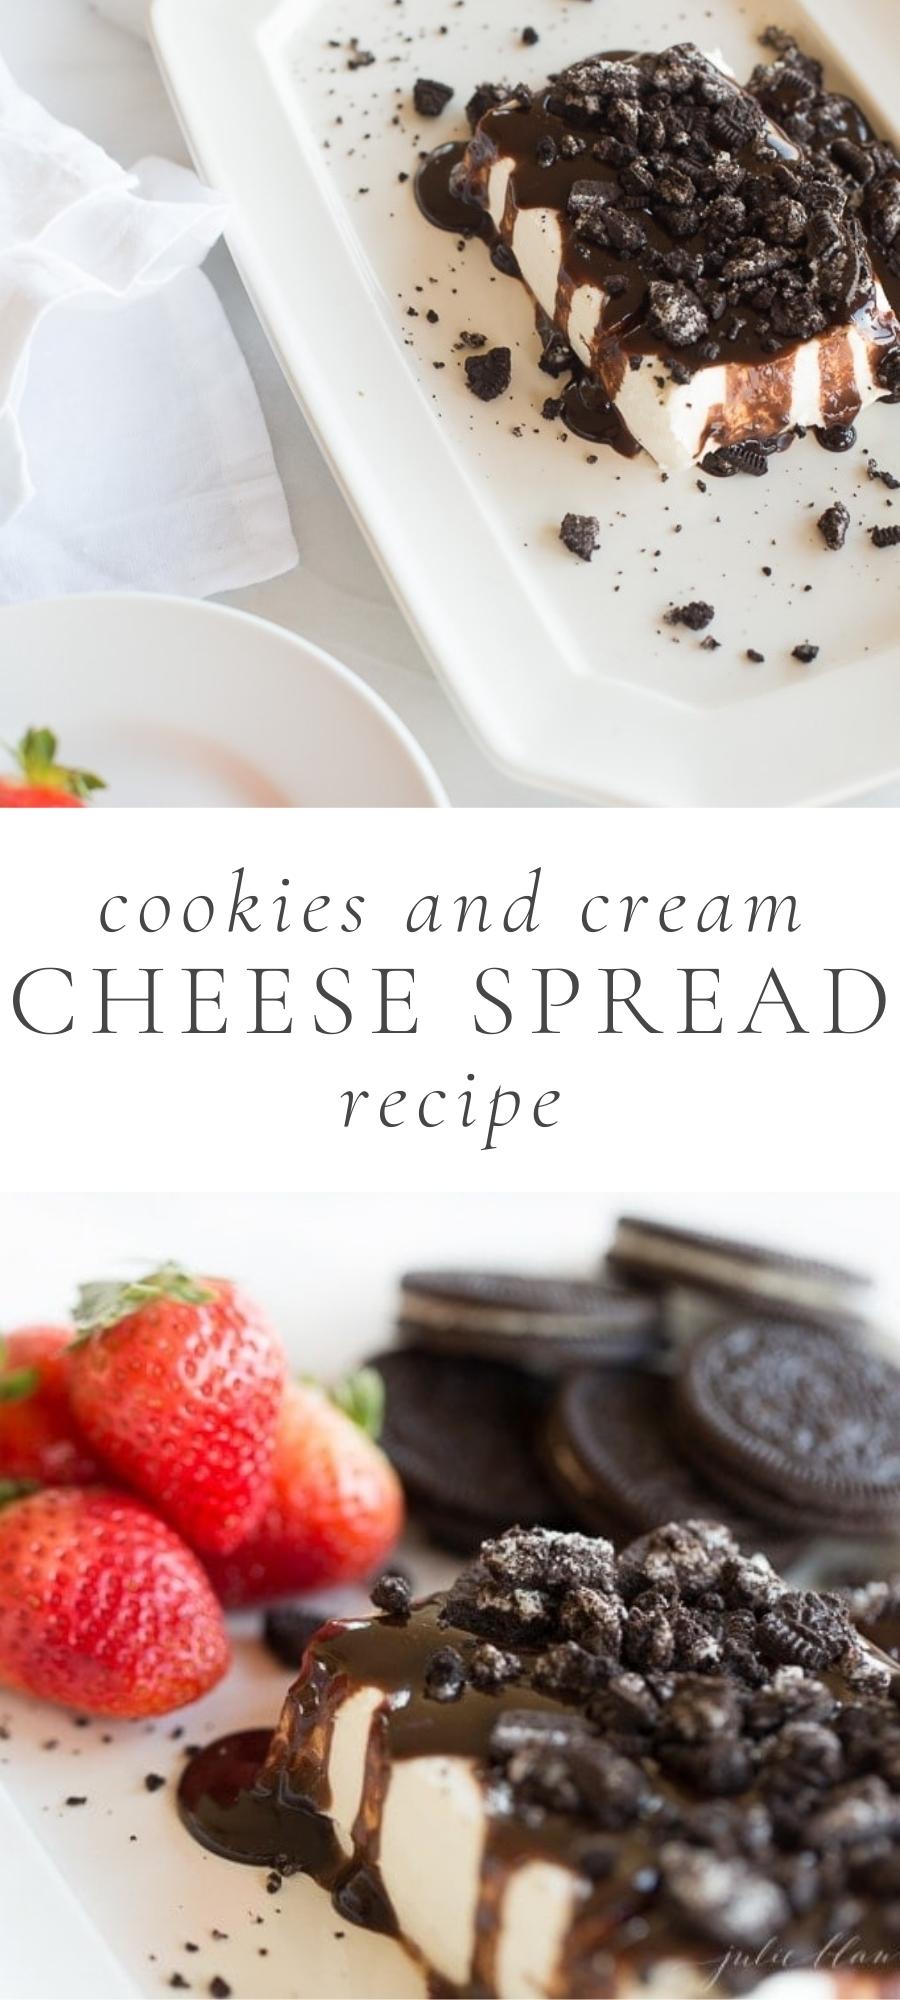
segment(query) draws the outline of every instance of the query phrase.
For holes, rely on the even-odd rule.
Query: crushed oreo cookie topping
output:
[[[579,246],[602,252],[602,275],[614,268],[626,279],[628,326],[623,333],[619,311],[607,315],[626,351],[641,351],[649,342],[689,369],[738,354],[775,355],[794,342],[810,339],[874,304],[863,230],[886,242],[894,214],[885,193],[861,205],[859,185],[837,140],[837,154],[818,142],[831,100],[823,91],[821,70],[793,48],[756,71],[746,92],[690,42],[657,54],[587,58],[560,72],[542,97],[528,98],[521,142],[508,111],[478,92],[478,117],[486,120],[485,136],[541,163],[550,139],[556,156],[583,161],[582,174],[568,186],[567,211],[576,263]],[[797,93],[819,104],[818,120],[800,115]],[[498,112],[496,135],[489,114]]]
[[[792,648],[792,657],[802,664],[811,664],[819,656],[819,646],[808,642],[801,642]]]
[[[768,42],[776,51],[776,61],[756,67],[747,88],[764,110],[799,147],[810,153],[825,173],[838,179],[845,198],[845,216],[851,232],[855,223],[871,239],[888,272],[900,278],[900,160],[891,144],[876,139],[852,104],[824,87],[822,64],[802,52],[793,37],[784,33],[777,44]],[[829,262],[833,208],[827,201],[814,211],[822,218],[817,223],[820,259]]]
[[[419,1604],[407,1621],[384,1617],[326,1625],[287,1701],[264,1765],[231,1818],[255,1735],[206,1747],[182,1780],[179,1805],[188,1827],[218,1850],[267,1866],[273,1895],[300,1868],[331,1890],[337,1909],[372,1927],[395,1929],[393,1891],[382,1871],[394,1775],[424,1759],[441,1767],[435,1810],[453,1819],[458,1794],[446,1771],[461,1759],[466,1773],[462,1805],[475,1875],[466,1878],[466,1937],[452,1983],[437,1953],[426,1967],[441,1990],[496,1993],[496,1949],[508,1940],[508,1882],[531,1862],[570,1870],[573,1889],[554,1936],[553,1979],[541,1975],[533,1990],[588,1995],[662,1987],[667,1969],[687,1991],[743,1992],[738,1953],[758,1954],[773,1936],[790,1967],[813,1967],[830,1940],[850,1929],[870,1964],[899,1945],[900,1672],[860,1634],[841,1595],[787,1586],[763,1555],[746,1553],[718,1520],[690,1519],[653,1528],[617,1553],[606,1538],[516,1527],[487,1539],[450,1589]],[[336,1715],[363,1690],[374,1699],[352,1829],[332,1822],[331,1748]],[[429,1951],[415,1926],[406,1939],[422,1963]]]
[[[886,549],[900,545],[900,524],[888,526],[877,526],[871,529],[871,540],[875,549]]]
[[[372,1604],[389,1616],[405,1620],[410,1616],[412,1601],[412,1587],[407,1577],[399,1573],[385,1572],[377,1580],[370,1593]]]
[[[534,1832],[544,1822],[567,1823],[579,1844],[632,1830],[642,1841],[643,1910],[676,1919],[686,1941],[758,1949],[773,1932],[827,1938],[844,1894],[854,1894],[868,1936],[890,1926],[900,1877],[888,1862],[900,1825],[900,1715],[891,1697],[891,1671],[861,1644],[839,1596],[787,1588],[763,1556],[744,1556],[728,1529],[707,1521],[660,1527],[615,1556],[611,1543],[584,1536],[514,1530],[484,1545],[479,1560],[459,1577],[438,1615],[455,1642],[428,1663],[450,1654],[449,1684],[455,1691],[460,1675],[483,1689],[516,1683],[491,1728],[487,1766],[504,1814]],[[589,1873],[600,1883],[616,1873],[621,1850],[601,1843]],[[549,1709],[528,1706],[528,1687],[561,1705]],[[494,1681],[480,1663],[485,1657],[505,1663]],[[466,1659],[469,1632],[477,1642]]]
[[[481,85],[469,101],[472,141],[446,153],[450,205],[430,201],[435,175],[420,196],[425,214],[449,229],[468,208],[493,257],[520,266],[560,363],[575,378],[562,415],[566,429],[631,456],[643,446],[665,469],[699,462],[715,476],[766,475],[769,454],[810,431],[829,452],[851,449],[856,416],[880,391],[900,399],[900,162],[890,145],[877,139],[856,104],[825,88],[822,68],[785,33],[769,44],[774,60],[757,66],[747,88],[689,41],[656,53],[593,55],[572,64],[538,88]],[[546,210],[558,225],[560,251],[556,286],[535,276],[527,241],[536,233],[528,212]],[[797,370],[798,352],[817,342],[821,367]],[[581,297],[594,318],[587,330],[572,307]],[[678,397],[705,370],[704,394]],[[577,418],[590,401],[589,425]]]
[[[432,1655],[425,1670],[424,1690],[427,1697],[438,1702],[456,1701],[461,1698],[467,1679],[466,1668],[460,1655],[451,1645],[437,1649]]]

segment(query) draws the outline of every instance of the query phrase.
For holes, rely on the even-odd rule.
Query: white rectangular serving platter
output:
[[[424,648],[485,747],[515,775],[589,799],[603,794],[649,804],[797,804],[846,798],[900,770],[900,551],[873,549],[866,528],[891,519],[892,495],[868,479],[861,446],[900,470],[900,411],[880,404],[864,417],[856,450],[838,459],[807,438],[759,479],[710,480],[704,495],[690,473],[663,481],[651,460],[623,461],[607,450],[590,466],[588,445],[540,417],[552,383],[538,368],[533,316],[522,286],[497,274],[477,239],[460,249],[418,214],[410,182],[419,151],[463,133],[465,99],[484,77],[533,82],[594,48],[634,45],[635,14],[619,0],[296,0],[154,0],[153,25],[158,58],[199,168],[234,204],[228,240],[285,371]],[[761,53],[757,37],[774,12],[890,132],[900,100],[900,21],[894,0],[641,0],[639,34],[645,48],[693,38],[747,76]],[[467,392],[458,340],[467,329],[514,348],[513,390],[486,406]],[[716,605],[717,652],[663,622],[667,607],[701,596]],[[603,545],[589,566],[564,551],[557,534],[564,511],[596,513]],[[854,525],[844,552],[828,554],[814,523],[834,497],[846,500]],[[456,97],[438,120],[417,118],[410,94],[421,74],[453,83]],[[812,669],[790,657],[804,640],[821,648]],[[522,46],[523,25],[538,29],[538,45]],[[375,60],[353,67],[354,42]]]

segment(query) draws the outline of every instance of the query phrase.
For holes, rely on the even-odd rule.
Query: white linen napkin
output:
[[[129,175],[88,139],[57,121],[21,90],[0,61],[0,601],[125,586],[203,596],[274,576],[297,562],[297,550],[262,413],[247,367],[213,287],[197,268],[223,228],[224,204],[185,169],[163,161],[144,161]]]

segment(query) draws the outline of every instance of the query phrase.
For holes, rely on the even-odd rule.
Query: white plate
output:
[[[439,780],[405,726],[356,675],[323,652],[280,627],[224,607],[174,598],[117,594],[68,598],[0,610],[0,742],[15,743],[30,725],[54,728],[66,763],[98,771],[108,783],[96,802],[111,805],[338,806],[424,806],[446,803]]]
[[[650,461],[586,463],[589,447],[539,418],[549,379],[538,371],[532,318],[523,287],[496,276],[478,240],[462,250],[424,222],[399,174],[414,170],[418,150],[458,134],[469,89],[484,76],[535,80],[595,46],[634,45],[634,5],[604,0],[601,21],[578,0],[403,0],[165,0],[153,0],[157,54],[201,171],[233,200],[229,242],[284,367],[420,639],[489,751],[519,776],[591,797],[603,791],[650,803],[804,803],[846,796],[900,769],[899,556],[872,550],[864,526],[891,517],[886,489],[866,481],[860,449],[838,460],[808,439],[760,480],[711,481],[704,496],[689,473],[663,483]],[[831,81],[850,83],[888,130],[900,92],[900,48],[895,0],[784,0],[776,16],[827,57]],[[772,0],[643,0],[640,41],[657,48],[692,35],[748,75]],[[514,392],[483,407],[466,391],[454,342],[464,327],[514,345]],[[717,604],[717,653],[661,623],[666,606],[701,595]],[[604,546],[589,568],[563,552],[556,534],[567,509],[598,513]],[[880,405],[865,418],[860,441],[900,471],[900,413]],[[837,494],[849,499],[855,533],[841,556],[826,553],[813,522]],[[417,120],[408,93],[421,73],[454,82],[455,101],[438,121]],[[791,660],[793,645],[810,639],[822,649],[812,671]],[[352,71],[347,64],[351,36],[377,60]],[[536,49],[520,45],[524,21],[540,30]],[[749,646],[766,654],[763,667],[745,662]]]

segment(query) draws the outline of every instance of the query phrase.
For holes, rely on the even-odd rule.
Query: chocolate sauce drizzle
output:
[[[653,359],[661,370],[708,367],[698,349],[671,349],[648,329],[646,317],[646,275],[640,264],[586,239],[567,213],[572,188],[587,177],[601,184],[615,182],[615,171],[583,148],[573,157],[562,143],[573,135],[569,121],[556,112],[552,85],[532,98],[516,96],[484,112],[470,141],[443,146],[422,161],[414,187],[420,208],[430,223],[463,237],[480,236],[496,255],[511,251],[517,217],[526,209],[547,209],[558,215],[563,239],[553,326],[567,336],[572,299],[580,285],[597,286],[607,293],[587,367],[573,355],[572,380],[562,397],[561,421],[578,435],[632,457],[640,450],[615,405],[626,368]],[[704,467],[714,473],[726,470],[717,460],[717,449],[793,437],[791,414],[796,340],[774,354],[762,345],[761,335],[772,326],[750,305],[743,310],[744,328],[722,354],[726,388],[721,402],[710,414],[700,451],[711,454]],[[854,422],[860,408],[853,349],[844,323],[819,339],[819,361],[824,421],[813,433],[825,450],[844,451],[855,441]],[[870,347],[884,347],[892,337],[867,275],[861,275],[849,320]],[[780,160],[797,160],[799,151],[772,120],[768,121],[769,156],[741,148],[734,157],[756,175],[773,173]],[[875,136],[859,106],[835,96],[834,136],[869,145]],[[490,169],[499,159],[512,160],[500,229],[496,228],[487,209]],[[654,216],[642,209],[641,221],[652,248],[669,251],[673,244]],[[900,305],[900,284],[873,259],[893,308]],[[688,254],[702,245],[702,238],[690,238],[681,246]],[[601,60],[629,60],[630,51],[613,51]]]

